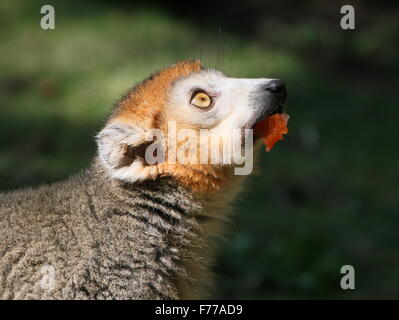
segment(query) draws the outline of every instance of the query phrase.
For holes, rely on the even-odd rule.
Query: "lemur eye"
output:
[[[212,102],[212,100],[210,96],[203,92],[197,92],[193,97],[190,103],[197,107],[201,108],[205,108],[210,106]]]

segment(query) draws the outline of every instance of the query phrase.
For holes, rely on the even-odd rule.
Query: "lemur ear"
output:
[[[151,168],[145,164],[145,151],[147,146],[152,143],[145,140],[145,131],[123,124],[109,124],[97,135],[98,153],[100,161],[110,174],[112,178],[130,182],[133,182],[139,180],[144,180],[150,177],[151,173]]]

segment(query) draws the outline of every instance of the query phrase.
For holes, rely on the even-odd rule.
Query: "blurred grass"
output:
[[[206,65],[220,69],[236,77],[277,77],[287,80],[289,94],[290,134],[270,153],[263,153],[257,175],[250,180],[247,192],[240,197],[229,235],[221,248],[217,265],[217,286],[213,296],[219,298],[391,298],[399,297],[399,290],[396,285],[399,279],[398,236],[399,176],[396,125],[399,114],[396,84],[382,73],[371,73],[366,70],[347,73],[344,65],[338,69],[324,67],[334,60],[343,61],[347,50],[342,44],[349,43],[352,49],[362,60],[395,72],[399,70],[397,53],[388,39],[398,28],[390,18],[385,27],[373,27],[374,33],[352,32],[349,36],[342,31],[325,34],[311,23],[305,21],[300,28],[280,21],[267,41],[237,33],[219,33],[172,14],[163,7],[141,5],[129,10],[101,2],[96,3],[71,1],[6,1],[0,3],[0,16],[7,18],[0,21],[0,190],[56,181],[88,165],[95,152],[94,135],[103,123],[114,102],[129,88],[149,74],[181,59],[200,58]],[[339,288],[340,269],[343,264],[352,264],[356,270],[356,290],[347,293]],[[56,11],[56,31],[40,30],[40,7],[44,4],[54,4]],[[316,57],[321,49],[332,52],[321,66]],[[376,60],[375,55],[382,47],[384,51]],[[282,38],[285,45],[274,45]]]

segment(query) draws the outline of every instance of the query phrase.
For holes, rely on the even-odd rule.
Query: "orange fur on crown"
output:
[[[165,127],[168,121],[173,119],[165,119],[164,109],[167,102],[168,92],[173,82],[194,72],[199,72],[202,68],[200,61],[195,60],[178,63],[155,74],[140,84],[130,92],[120,103],[114,113],[109,122],[114,123],[116,122],[130,124],[146,129],[156,128],[163,130],[166,137]],[[167,163],[167,161],[164,163],[151,165],[152,177],[155,178],[161,176],[172,176],[185,186],[196,193],[205,194],[218,191],[226,182],[232,168],[215,165]],[[167,154],[166,146],[164,150]]]
[[[155,74],[140,84],[128,94],[126,98],[120,103],[112,120],[118,120],[123,122],[141,126],[145,129],[156,128],[160,127],[159,123],[163,114],[163,110],[167,101],[167,94],[171,85],[175,80],[201,70],[202,67],[200,61],[196,60],[181,62],[171,66]]]

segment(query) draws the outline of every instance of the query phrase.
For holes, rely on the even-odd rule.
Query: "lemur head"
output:
[[[97,137],[100,163],[106,168],[112,178],[130,182],[168,176],[176,179],[186,187],[196,192],[212,192],[220,189],[229,179],[235,164],[231,162],[232,152],[226,157],[226,145],[232,141],[235,136],[239,137],[239,142],[248,141],[252,144],[252,135],[245,139],[244,130],[253,128],[257,122],[272,114],[281,112],[286,98],[285,86],[283,81],[263,78],[255,79],[229,78],[217,70],[203,68],[198,60],[194,60],[173,65],[153,75],[135,87],[119,102],[104,128]],[[148,160],[149,154],[158,161]],[[179,146],[182,150],[183,158],[179,152]]]

